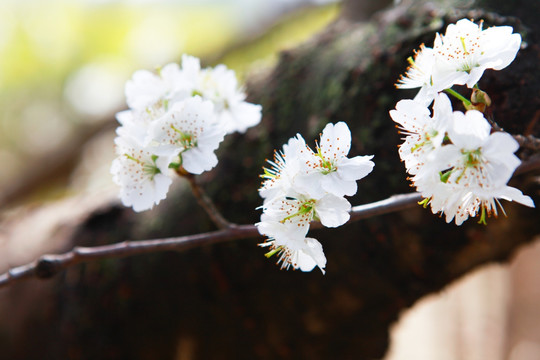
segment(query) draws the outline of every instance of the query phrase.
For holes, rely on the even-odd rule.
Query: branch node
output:
[[[58,261],[46,257],[42,257],[37,261],[36,266],[34,271],[37,278],[44,279],[50,278],[56,275],[59,271]]]

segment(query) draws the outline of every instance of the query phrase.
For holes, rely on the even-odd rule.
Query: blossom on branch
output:
[[[272,201],[264,204],[260,222],[256,224],[260,233],[269,238],[273,248],[279,248],[282,255],[278,262],[282,262],[282,269],[290,266],[307,271],[296,263],[298,251],[302,249],[306,250],[306,237],[311,221],[317,220],[327,227],[338,227],[349,221],[351,206],[345,198],[329,194],[318,200],[310,198],[303,194],[297,194],[293,197],[276,198]],[[309,258],[311,253],[318,258],[322,258],[318,252],[302,251],[304,258]],[[312,263],[321,264],[314,258]],[[322,245],[319,244],[323,259]],[[319,266],[324,273],[324,266]],[[268,246],[266,242],[260,246]],[[308,271],[312,270],[314,266],[310,267]]]
[[[213,68],[201,69],[199,59],[185,55],[182,60],[182,66],[172,63],[158,69],[155,73],[145,70],[137,70],[126,84],[125,93],[129,109],[117,113],[116,117],[120,124],[116,131],[118,136],[116,140],[118,156],[113,162],[111,169],[115,183],[121,186],[120,197],[125,206],[132,206],[137,211],[149,209],[163,199],[172,180],[168,177],[169,169],[176,169],[178,174],[200,174],[215,167],[218,162],[215,151],[226,134],[236,131],[245,132],[248,127],[258,124],[261,118],[261,106],[245,102],[245,94],[239,89],[234,71],[227,69],[223,64]]]
[[[356,180],[363,178],[372,171],[374,164],[370,159],[374,156],[358,156],[351,159],[347,158],[351,145],[351,133],[344,121],[336,124],[328,124],[324,129],[316,152],[309,148],[300,134],[292,138],[283,147],[283,151],[275,152],[274,161],[269,161],[271,168],[264,168],[263,182],[259,192],[264,201],[262,209],[261,221],[256,224],[261,235],[267,236],[268,240],[260,246],[270,246],[269,257],[279,252],[278,263],[282,263],[282,268],[300,269],[304,271],[311,271],[316,265],[324,272],[326,261],[321,245],[316,239],[306,238],[311,221],[320,221],[324,227],[339,227],[349,220],[351,205],[343,196],[353,196],[357,190]]]
[[[315,152],[311,151],[310,149],[299,154],[300,158],[301,170],[299,175],[295,183],[298,188],[315,198],[322,198],[327,192],[336,196],[351,196],[357,193],[357,185],[356,181],[366,176],[372,171],[374,164],[371,160],[374,156],[357,156],[353,158],[347,158],[351,145],[351,134],[347,125],[343,121],[336,124],[327,124],[321,135],[320,140]]]
[[[389,114],[398,125],[400,132],[406,136],[399,148],[399,155],[404,162],[411,181],[424,198],[423,206],[430,205],[433,213],[445,214],[447,223],[453,220],[459,225],[469,218],[480,214],[480,223],[486,224],[486,217],[492,215],[497,216],[499,207],[505,213],[498,199],[518,202],[534,208],[533,200],[517,189],[506,185],[521,161],[514,154],[520,146],[510,134],[492,131],[491,125],[478,110],[484,111],[491,103],[490,97],[478,88],[477,83],[486,69],[500,70],[508,66],[514,59],[521,44],[521,35],[512,33],[513,29],[508,26],[493,27],[483,31],[481,21],[479,26],[466,18],[448,26],[445,35],[437,34],[433,48],[421,46],[414,59],[408,59],[411,64],[405,77],[401,77],[396,86],[400,88],[421,88],[414,100],[400,100]],[[461,101],[468,111],[464,113],[452,110],[451,102],[442,91],[449,93]],[[455,84],[474,87],[470,101],[451,88]],[[432,116],[428,107],[432,104]]]
[[[306,238],[299,240],[283,241],[283,237],[281,240],[270,240],[259,245],[262,247],[269,247],[269,251],[267,254],[267,258],[277,253],[278,259],[277,264],[281,263],[281,269],[289,269],[291,266],[296,269],[306,272],[312,271],[317,265],[324,275],[327,260],[326,259],[322,246],[319,241],[313,238]]]
[[[455,24],[450,24],[447,28],[445,35],[437,35],[434,44],[437,60],[437,76],[441,78],[449,77],[453,78],[452,84],[467,85],[470,89],[477,83],[486,69],[501,70],[508,66],[515,58],[521,44],[521,34],[514,34],[511,26],[497,26],[482,30],[482,21],[478,25],[467,19],[461,19]]]
[[[248,128],[258,124],[261,119],[262,106],[249,103],[245,101],[246,95],[239,87],[234,71],[229,69],[224,65],[219,65],[214,68],[201,69],[199,59],[186,55],[182,56],[182,73],[187,82],[191,95],[200,95],[203,99],[212,101],[216,115],[216,121],[220,126],[224,128],[227,134],[237,132],[244,133]]]
[[[486,69],[500,70],[505,68],[514,60],[521,45],[521,34],[514,33],[511,26],[496,26],[483,30],[481,21],[478,25],[467,19],[461,19],[456,23],[448,26],[444,35],[437,34],[432,48],[421,45],[420,50],[415,52],[415,57],[409,59],[410,65],[405,75],[400,78],[395,87],[407,89],[412,88],[421,88],[414,99],[427,106],[432,102],[437,93],[450,88],[454,85],[467,85],[470,89],[476,85]]]
[[[399,153],[404,162],[413,184],[425,198],[424,205],[430,205],[433,213],[445,213],[447,223],[453,220],[460,226],[464,221],[480,213],[480,223],[485,223],[486,217],[492,215],[497,216],[499,207],[504,211],[498,199],[518,202],[527,206],[534,206],[530,197],[524,195],[517,189],[506,185],[521,161],[513,154],[520,147],[511,135],[503,132],[492,132],[490,124],[479,111],[471,110],[464,113],[457,111],[453,112],[447,95],[439,94],[435,101],[433,115],[429,117],[429,109],[414,100],[401,100],[390,113],[392,119],[401,125],[402,133],[406,134],[404,143],[400,146]]]
[[[433,182],[412,178],[415,184],[424,197],[430,199],[433,213],[441,212],[445,214],[447,223],[455,219],[455,223],[460,226],[469,216],[474,217],[480,212],[480,222],[485,224],[486,216],[498,215],[497,205],[505,213],[498,199],[514,201],[530,207],[535,207],[532,199],[517,189],[506,185],[514,172],[521,162],[513,153],[520,147],[510,134],[502,132],[490,133],[491,127],[481,113],[475,110],[470,110],[465,113],[454,111],[453,120],[448,130],[448,138],[451,143],[444,146],[434,152],[431,161],[439,166],[432,168],[438,170],[439,184],[432,186]],[[434,173],[430,179],[437,178]]]
[[[155,205],[165,198],[172,180],[167,174],[169,171],[168,166],[170,159],[165,156],[157,156],[146,149],[131,138],[126,138],[118,137],[115,142],[118,156],[113,162],[111,168],[111,172],[113,176],[113,181],[120,186],[120,198],[125,206],[132,206],[134,210],[138,212],[150,209]]]
[[[175,104],[166,114],[152,124],[149,130],[148,146],[153,149],[154,153],[178,159],[178,166],[182,166],[189,173],[198,174],[210,170],[217,165],[218,160],[214,152],[219,147],[219,143],[223,140],[225,134],[222,128],[216,125],[214,118],[213,106],[211,102],[203,101],[200,97],[196,96]]]
[[[279,197],[287,196],[292,192],[296,192],[294,185],[297,177],[300,172],[301,153],[310,151],[301,135],[297,134],[296,136],[290,139],[287,143],[283,145],[282,151],[274,151],[274,160],[266,160],[271,165],[270,168],[263,168],[264,172],[261,176],[264,180],[259,190],[259,195],[263,198],[265,203]]]
[[[446,95],[441,93],[437,97],[434,103],[433,110],[433,116],[430,117],[430,113],[429,109],[419,102],[412,100],[401,100],[396,105],[396,109],[390,111],[390,116],[399,126],[400,133],[406,135],[403,143],[399,148],[399,155],[404,162],[408,173],[412,175],[418,174],[424,168],[427,158],[432,151],[441,146],[446,133],[447,128],[451,121],[452,113],[452,107],[450,101]]]
[[[171,63],[159,69],[154,73],[147,70],[139,70],[134,73],[131,79],[127,82],[125,88],[126,100],[130,109],[137,111],[143,111],[155,113],[162,113],[166,111],[169,104],[182,100],[189,96],[186,80],[177,64]]]

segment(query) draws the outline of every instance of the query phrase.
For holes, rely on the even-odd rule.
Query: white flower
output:
[[[165,198],[172,179],[167,176],[168,170],[169,158],[155,155],[132,139],[128,138],[118,137],[115,142],[118,156],[113,162],[111,168],[111,173],[113,176],[113,181],[120,186],[120,198],[125,206],[132,206],[134,210],[138,212],[150,209],[155,205]]]
[[[434,84],[433,75],[433,71],[436,61],[435,53],[433,49],[426,47],[422,44],[419,51],[415,51],[414,59],[410,57],[408,60],[410,64],[406,72],[405,76],[401,76],[396,85],[397,88],[404,89],[420,88],[420,90],[415,97],[414,100],[427,106],[429,106],[435,97],[441,86],[440,84]]]
[[[419,102],[412,100],[401,100],[396,105],[396,109],[390,111],[390,115],[394,121],[400,125],[399,129],[401,133],[406,135],[404,143],[400,145],[399,150],[400,158],[404,161],[408,173],[414,175],[418,173],[425,166],[426,158],[433,150],[441,146],[447,129],[452,120],[452,109],[450,101],[446,95],[441,93],[436,98],[433,108],[433,117],[430,117],[430,112],[428,108]]]
[[[146,70],[139,70],[134,73],[132,77],[126,84],[125,90],[127,103],[130,109],[141,111],[156,112],[160,114],[167,110],[168,106],[173,102],[184,98],[189,95],[186,82],[179,68],[178,64],[171,63],[158,70],[157,74],[151,72]]]
[[[311,152],[301,135],[299,134],[289,140],[288,143],[283,145],[283,151],[275,151],[273,161],[267,160],[271,167],[269,168],[264,168],[264,174],[260,176],[264,179],[259,191],[260,196],[266,201],[270,201],[277,197],[282,197],[294,190],[294,185],[295,179],[300,170],[300,155],[304,152]]]
[[[261,217],[261,222],[256,224],[260,234],[269,237],[268,241],[259,245],[272,247],[267,257],[279,253],[278,263],[282,262],[282,268],[288,269],[290,265],[295,269],[299,268],[303,271],[311,271],[316,265],[324,272],[326,261],[321,245],[317,240],[306,237],[311,221],[320,220],[323,225],[329,227],[337,227],[347,222],[350,216],[351,205],[346,199],[329,194],[319,200],[311,199],[301,194],[296,194],[296,197],[275,198],[271,201],[266,202],[263,206],[264,211]]]
[[[149,127],[151,123],[165,114],[173,104],[189,96],[189,92],[186,86],[186,82],[177,64],[172,63],[165,66],[156,73],[145,70],[139,70],[134,73],[132,77],[126,84],[125,91],[129,110],[122,111],[116,114],[116,118],[122,126],[117,129],[117,135],[124,137],[133,137],[139,142],[143,143],[147,142]]]
[[[356,181],[372,171],[374,164],[370,160],[373,156],[358,156],[351,159],[347,158],[351,145],[351,134],[345,122],[334,124],[328,124],[321,135],[321,143],[316,153],[308,147],[300,134],[292,138],[283,147],[283,151],[275,151],[274,161],[268,161],[270,168],[264,168],[264,173],[261,177],[265,179],[259,191],[263,201],[261,220],[256,225],[260,234],[268,237],[268,241],[260,245],[271,247],[267,257],[279,253],[278,263],[282,263],[282,268],[298,268],[304,271],[311,271],[316,265],[324,272],[326,261],[321,245],[317,240],[306,237],[311,221],[320,221],[324,227],[339,227],[350,219],[351,204],[342,196],[355,194],[357,190]]]
[[[513,29],[509,26],[492,27],[482,31],[482,22],[478,25],[467,19],[461,19],[455,24],[450,24],[447,28],[445,35],[438,34],[434,43],[434,48],[437,58],[437,77],[453,76],[453,84],[466,84],[470,89],[477,83],[486,69],[500,70],[508,66],[514,59],[521,44],[521,35],[512,33]]]
[[[534,203],[530,197],[524,195],[517,189],[506,185],[520,161],[513,153],[520,147],[515,140],[509,134],[501,132],[490,133],[491,127],[481,113],[475,110],[471,110],[464,114],[460,112],[454,112],[452,125],[448,128],[448,136],[452,143],[444,146],[433,152],[431,161],[438,166],[439,174],[439,183],[435,173],[422,179],[413,179],[418,189],[431,202],[433,212],[441,211],[445,213],[447,223],[455,219],[456,224],[461,225],[469,216],[473,217],[477,215],[480,210],[481,215],[480,222],[485,223],[486,216],[497,215],[497,205],[503,210],[498,199],[504,199],[510,201],[515,201],[527,206],[534,207]]]
[[[509,26],[492,27],[482,31],[482,22],[478,25],[467,19],[463,19],[454,24],[450,24],[444,35],[438,34],[435,39],[433,49],[421,45],[420,50],[415,53],[414,60],[409,58],[410,65],[405,75],[398,80],[396,87],[401,88],[421,88],[414,99],[427,106],[432,102],[437,93],[450,88],[454,85],[467,85],[470,89],[477,83],[486,69],[500,70],[508,66],[514,59],[521,44],[521,35],[512,33],[513,29]]]
[[[122,125],[116,129],[117,135],[121,137],[129,137],[134,138],[138,142],[142,144],[147,143],[149,126],[155,119],[153,115],[145,111],[125,110],[120,112],[116,113],[116,119]]]
[[[205,171],[211,170],[218,162],[215,152],[224,137],[223,129],[215,125],[212,102],[204,101],[199,97],[195,96],[174,104],[172,108],[163,116],[152,123],[149,130],[150,136],[149,145],[154,146],[155,154],[170,156],[180,156],[180,165],[187,171],[194,174],[200,174]]]
[[[350,218],[351,205],[345,198],[333,195],[334,194],[327,194],[323,197],[315,201],[314,205],[315,219],[317,219],[326,227],[337,227],[346,223]]]
[[[315,266],[318,266],[324,275],[325,272],[326,260],[321,243],[313,238],[305,238],[300,240],[294,239],[289,239],[286,241],[270,240],[259,245],[262,247],[270,246],[270,250],[267,254],[267,258],[277,253],[278,257],[277,264],[281,263],[281,269],[289,269],[289,267],[293,267],[293,269],[299,269],[304,272],[308,272],[313,270]]]
[[[318,220],[326,227],[338,227],[349,221],[351,205],[346,199],[330,194],[326,195],[320,199],[313,199],[303,194],[290,194],[289,196],[275,199],[264,204],[261,218],[261,222],[257,224],[260,233],[274,238],[279,238],[281,234],[290,230],[302,237],[306,235],[311,221]],[[285,226],[274,226],[276,222]],[[266,224],[274,224],[269,227]]]
[[[411,56],[408,59],[410,65],[407,70],[405,76],[401,75],[396,86],[398,88],[408,89],[421,87],[430,88],[432,87],[432,72],[435,61],[435,53],[433,49],[425,47],[423,43],[418,51],[415,50],[414,60]]]
[[[302,167],[300,175],[296,178],[294,183],[297,188],[315,198],[320,198],[329,193],[339,197],[344,195],[351,196],[357,193],[357,186],[356,181],[364,177],[372,171],[374,164],[371,160],[374,156],[357,156],[353,158],[347,158],[351,145],[351,133],[345,122],[338,122],[336,125],[328,124],[323,130],[317,152],[307,151],[300,154]]]
[[[352,206],[346,199],[329,194],[319,200],[310,199],[301,194],[296,194],[296,197],[285,197],[268,202],[263,207],[264,211],[261,217],[261,222],[256,224],[260,234],[268,237],[269,240],[259,246],[270,246],[270,252],[266,255],[269,257],[277,253],[279,254],[278,263],[282,262],[282,267],[287,269],[291,266],[295,269],[299,268],[303,271],[311,271],[316,265],[324,272],[326,261],[321,245],[317,240],[306,237],[311,221],[320,220],[323,225],[329,227],[336,227],[345,223],[350,217],[349,212]]]
[[[190,87],[192,95],[198,95],[213,102],[217,123],[224,128],[227,134],[238,132],[244,133],[248,128],[258,124],[261,119],[262,106],[249,103],[245,101],[246,95],[239,87],[234,70],[229,69],[224,65],[219,65],[214,68],[201,69],[199,59],[187,55],[182,56],[182,72]]]

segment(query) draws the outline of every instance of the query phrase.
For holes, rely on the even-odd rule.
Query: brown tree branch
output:
[[[206,212],[217,227],[221,229],[226,229],[234,225],[224,218],[211,199],[207,196],[205,192],[196,181],[196,177],[192,174],[188,173],[181,173],[183,177],[189,181],[192,191],[198,203]]]
[[[513,135],[514,139],[519,143],[520,147],[525,148],[531,150],[535,152],[539,152],[540,150],[540,139],[537,138],[532,135],[526,135],[528,136],[520,135]]]
[[[34,262],[13,268],[0,276],[0,288],[5,287],[21,280],[34,277],[43,279],[52,277],[67,268],[78,264],[95,260],[126,257],[140,254],[171,250],[180,251],[199,246],[256,237],[260,236],[255,225],[239,225],[229,224],[227,228],[212,232],[185,236],[148,240],[130,241],[95,247],[76,247],[72,250],[62,254],[54,255],[43,255]],[[416,193],[391,196],[393,197],[365,205],[357,206],[352,209],[350,222],[406,209],[415,206],[422,196]],[[312,226],[317,229],[323,227],[320,223],[314,222]]]

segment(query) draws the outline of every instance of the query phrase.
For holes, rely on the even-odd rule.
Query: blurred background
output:
[[[262,66],[270,65],[277,57],[278,51],[302,42],[336,18],[340,5],[332,0],[164,0],[157,1],[133,0],[1,0],[0,5],[0,148],[0,206],[27,199],[41,201],[74,192],[103,189],[111,185],[108,169],[112,158],[112,128],[116,127],[114,113],[125,108],[124,85],[136,69],[152,69],[170,62],[177,62],[183,53],[201,57],[204,66],[223,63],[235,70],[240,78]]]

